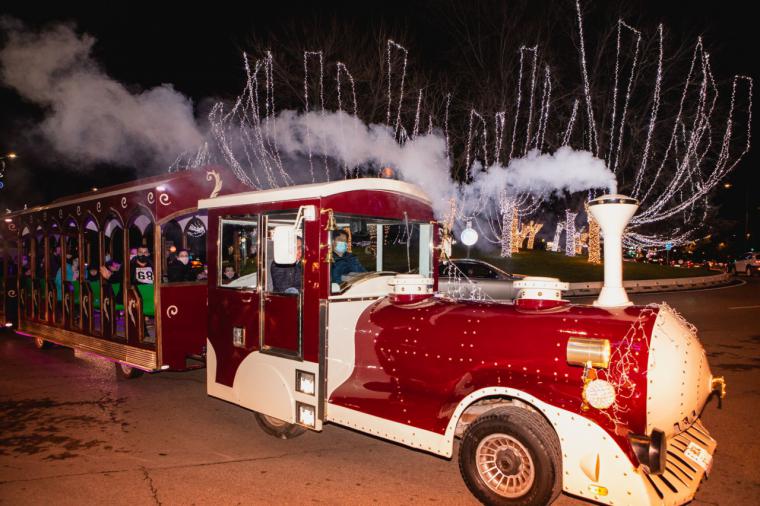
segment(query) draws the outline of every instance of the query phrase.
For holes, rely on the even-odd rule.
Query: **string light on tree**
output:
[[[519,212],[516,208],[514,214],[513,212],[511,230],[510,232],[511,238],[512,253],[518,253],[521,245],[519,227],[520,223]]]
[[[588,204],[585,205],[588,224],[588,262],[594,264],[601,264],[601,252],[600,231],[600,227],[598,223],[588,211]]]
[[[534,249],[535,238],[538,232],[542,229],[543,225],[542,223],[537,223],[531,220],[529,224],[523,228],[527,229],[527,236],[528,240],[527,245],[527,249],[530,250]]]
[[[556,226],[552,244],[552,252],[560,252],[560,240],[562,232],[564,229],[564,222],[558,221]]]
[[[512,231],[513,219],[516,213],[515,202],[507,193],[505,189],[500,192],[500,199],[501,221],[502,225],[501,230],[501,257],[512,257],[512,252],[513,230]]]
[[[575,225],[575,220],[577,213],[572,212],[568,209],[566,212],[565,228],[566,234],[566,243],[565,252],[566,256],[575,256],[576,252],[575,243],[576,234]]]

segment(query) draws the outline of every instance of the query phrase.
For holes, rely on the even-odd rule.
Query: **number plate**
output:
[[[705,470],[705,472],[709,473],[712,463],[712,456],[703,448],[691,441],[685,451],[685,456]]]

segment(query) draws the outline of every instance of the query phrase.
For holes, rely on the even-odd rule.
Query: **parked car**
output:
[[[525,276],[510,274],[484,261],[472,259],[451,259],[450,262],[441,263],[439,267],[439,290],[443,293],[454,291],[457,276],[465,277],[478,286],[484,295],[497,300],[510,300],[515,298],[517,291],[513,286],[513,282]],[[458,272],[458,276],[452,272]]]
[[[734,272],[738,274],[743,274],[750,276],[760,271],[760,253],[754,252],[748,252],[740,259],[734,261]]]

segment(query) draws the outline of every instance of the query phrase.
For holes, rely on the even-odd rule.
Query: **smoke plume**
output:
[[[3,18],[0,24],[6,35],[5,45],[0,52],[0,83],[15,90],[22,98],[43,108],[46,114],[38,129],[56,152],[70,162],[88,164],[105,162],[138,167],[142,165],[166,166],[182,151],[195,148],[204,140],[194,119],[192,102],[168,84],[135,93],[108,76],[92,57],[93,37],[77,34],[71,25],[59,24],[38,32],[30,30],[18,20]]]

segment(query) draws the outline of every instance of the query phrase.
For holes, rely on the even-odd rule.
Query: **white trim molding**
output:
[[[374,178],[361,178],[335,181],[331,182],[291,186],[280,188],[265,190],[252,191],[199,200],[198,208],[215,208],[283,201],[298,200],[324,197],[347,192],[367,190],[384,191],[405,194],[429,204],[431,203],[430,198],[422,189],[415,185],[398,180]]]

